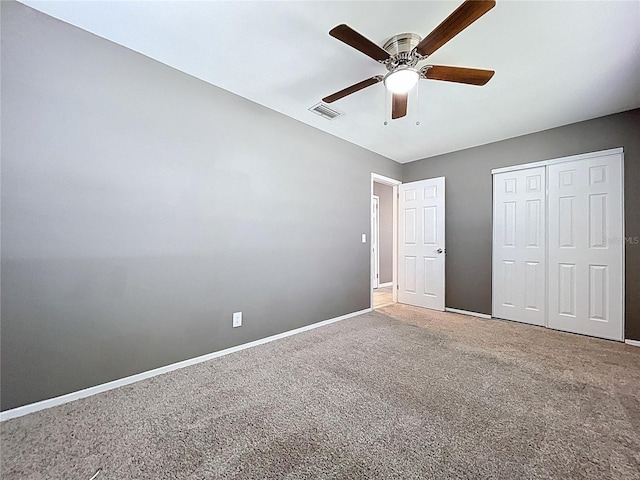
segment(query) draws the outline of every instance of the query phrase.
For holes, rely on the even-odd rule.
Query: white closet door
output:
[[[556,329],[623,341],[623,256],[622,153],[569,162],[550,165],[548,169],[549,189],[549,302],[548,326]]]
[[[493,217],[494,225],[493,248],[493,316],[543,326],[546,320],[545,301],[546,284],[545,215],[546,208],[545,203],[545,166],[496,174],[494,176],[494,208]]]
[[[438,178],[403,184],[399,186],[399,199],[398,286],[398,302],[443,311],[445,306],[445,177]]]

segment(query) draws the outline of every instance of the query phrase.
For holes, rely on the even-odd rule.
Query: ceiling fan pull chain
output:
[[[420,82],[419,80],[415,87],[415,95],[416,115],[416,126],[420,125],[420,105],[419,88]]]
[[[385,112],[384,121],[383,123],[386,127],[390,118],[390,105],[391,101],[390,94],[389,90],[386,88],[384,88],[385,100]]]

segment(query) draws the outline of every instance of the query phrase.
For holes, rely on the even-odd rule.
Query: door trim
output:
[[[491,174],[508,172],[542,166],[575,161],[592,158],[609,155],[619,154],[623,154],[623,147],[619,147],[600,151],[557,158],[534,162],[516,165],[493,169],[491,170]]]
[[[392,221],[393,229],[392,252],[392,299],[394,303],[397,302],[397,259],[398,247],[397,243],[398,225],[398,187],[402,181],[371,172],[370,187],[370,198],[373,198],[374,184],[375,182],[391,186],[393,190],[392,197],[393,203],[392,210],[393,216]],[[373,308],[373,269],[371,266],[371,253],[370,256],[370,307]],[[371,209],[369,213],[370,229],[370,234],[373,222]],[[370,210],[372,203],[370,200]]]
[[[379,196],[373,194],[372,199],[372,218],[375,218],[375,229],[373,223],[372,226],[371,235],[372,251],[375,238],[375,255],[373,255],[372,263],[373,271],[373,288],[375,289],[380,287],[379,275],[380,273],[380,230],[379,226],[380,218],[379,212],[380,208]]]

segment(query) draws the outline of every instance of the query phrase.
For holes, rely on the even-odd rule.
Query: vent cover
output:
[[[344,112],[333,109],[329,107],[323,103],[319,103],[308,110],[319,115],[326,119],[331,120],[344,115]]]

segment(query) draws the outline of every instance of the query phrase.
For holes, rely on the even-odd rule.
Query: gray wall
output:
[[[2,183],[2,290],[1,381],[3,410],[59,395],[370,307],[370,246],[360,243],[361,234],[370,232],[370,171],[400,179],[400,165],[31,9],[12,2],[2,2]],[[231,329],[231,313],[244,311],[244,327]]]
[[[393,189],[391,186],[374,182],[374,195],[379,196],[379,252],[380,258],[379,262],[380,274],[379,283],[385,283],[392,282],[393,278],[392,262],[393,250]]]
[[[496,168],[619,147],[624,147],[624,169],[625,233],[627,238],[640,238],[640,109],[587,121],[405,164],[402,178],[406,182],[441,176],[446,176],[446,221],[447,243],[446,286],[446,306],[487,314],[491,313],[492,168]],[[626,338],[640,340],[640,243],[626,243]]]
[[[407,164],[402,166],[16,3],[0,1],[2,82],[1,275],[1,410],[13,408],[369,307],[369,245],[360,244],[360,234],[369,232],[370,171],[408,181],[444,175],[447,179],[447,306],[491,313],[491,168],[623,146],[625,150],[626,237],[640,237],[640,110],[632,111]],[[626,245],[627,338],[640,339],[640,244]],[[244,327],[231,329],[231,312],[244,311]]]

